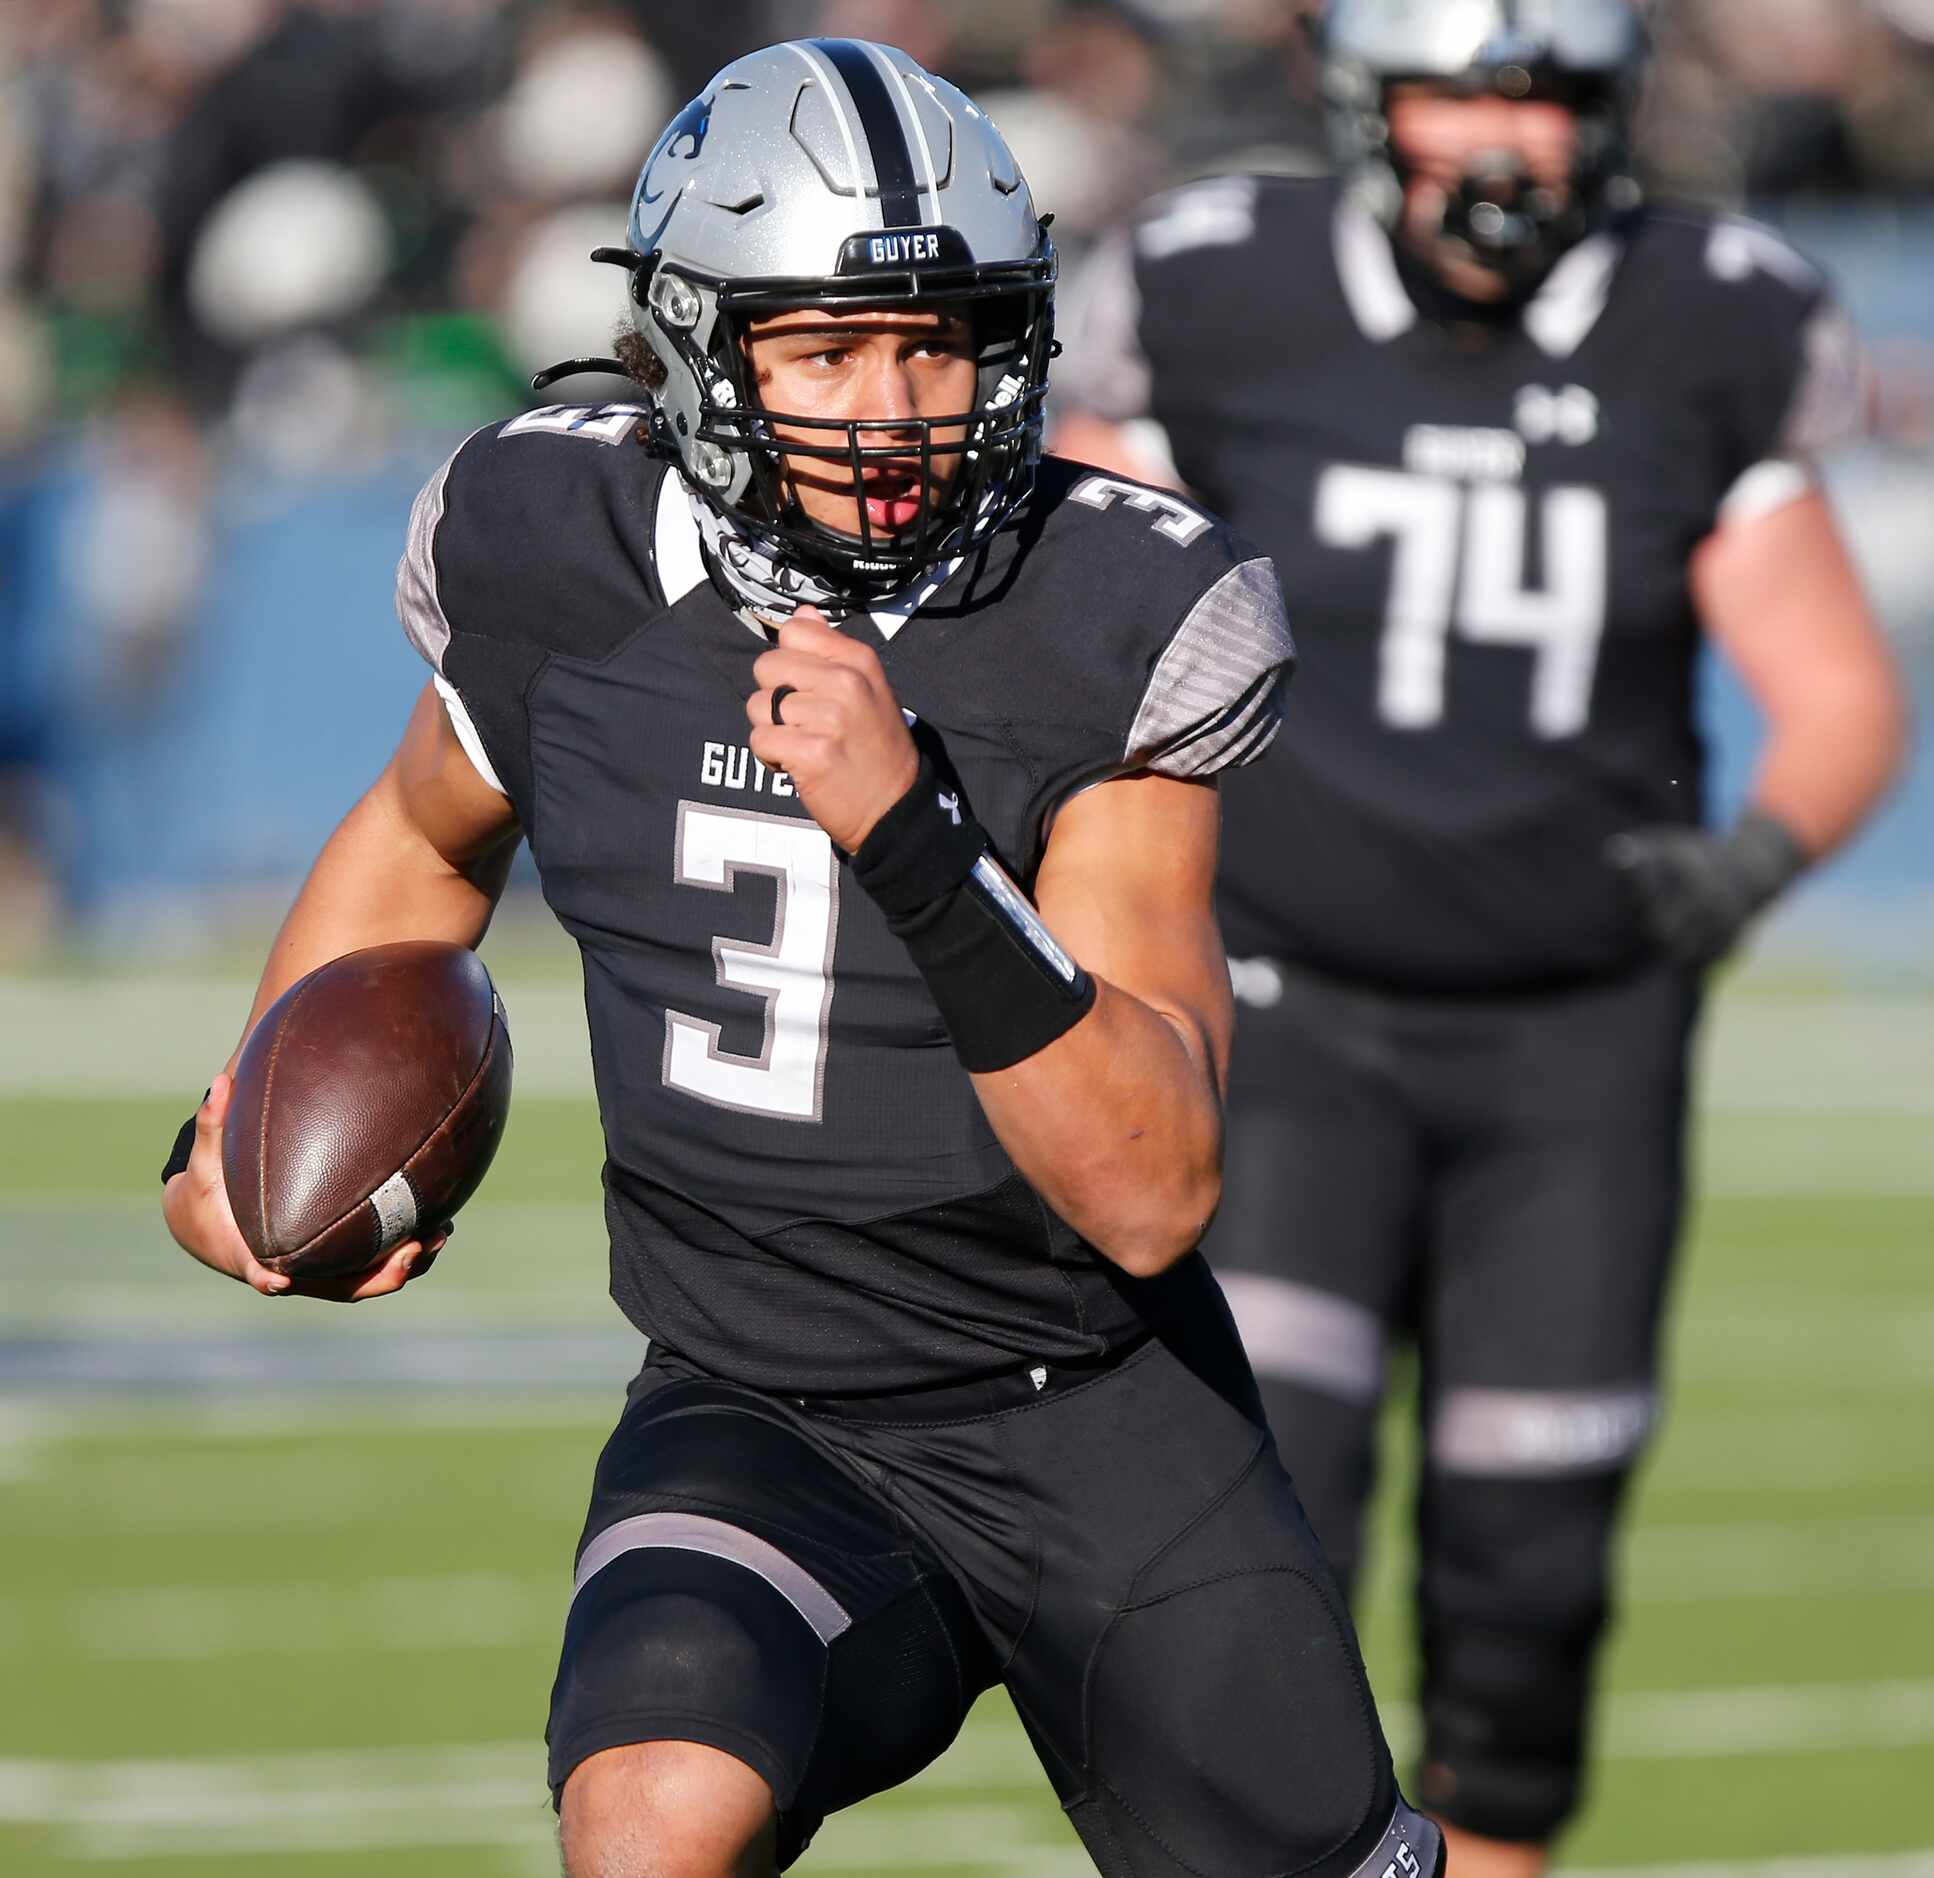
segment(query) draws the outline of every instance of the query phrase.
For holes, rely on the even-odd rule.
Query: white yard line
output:
[[[1627,1543],[1618,1582],[1626,1606],[1635,1612],[1658,1606],[1737,1602],[1743,1599],[1792,1599],[1853,1592],[1910,1594],[1934,1590],[1934,1515],[1883,1515],[1840,1519],[1821,1518],[1727,1523],[1650,1523],[1635,1530]],[[1409,1554],[1397,1550],[1377,1556],[1368,1589],[1369,1602],[1379,1610],[1408,1599]]]
[[[1634,1532],[1625,1555],[1625,1581],[1634,1603],[1687,1603],[1743,1596],[1791,1596],[1814,1590],[1914,1590],[1934,1587],[1934,1514],[1903,1514],[1845,1518],[1648,1525]]]
[[[1934,1050],[1934,998],[1920,995],[1787,996],[1748,983],[1726,989],[1715,1008],[1702,1054],[1701,1092],[1708,1109],[1803,1115],[1851,1109],[1905,1115],[1934,1113],[1934,1087],[1924,1069]],[[239,980],[150,975],[69,978],[0,977],[0,1031],[13,1046],[0,1061],[0,1094],[110,1095],[182,1094],[205,1082],[212,1049],[225,1047],[249,1001],[249,987]],[[582,990],[570,977],[519,982],[513,972],[503,986],[518,1054],[517,1083],[525,1094],[589,1097],[591,1089]]]
[[[25,1655],[129,1661],[156,1660],[206,1661],[225,1656],[265,1657],[338,1653],[352,1636],[358,1649],[377,1651],[475,1650],[530,1637],[550,1637],[560,1629],[570,1587],[561,1568],[542,1583],[481,1575],[231,1586],[174,1585],[49,1596],[16,1594],[0,1617],[0,1649],[16,1661]]]
[[[0,1822],[53,1827],[65,1854],[79,1860],[243,1856],[430,1846],[548,1847],[555,1835],[544,1789],[541,1751],[534,1742],[446,1750],[260,1757],[227,1762],[81,1764],[0,1762]],[[925,1806],[903,1802],[851,1813],[829,1824],[814,1847],[815,1868],[894,1870],[969,1864],[994,1872],[1061,1874],[1088,1869],[1071,1848],[1040,1839],[1043,1814],[1034,1804],[991,1802]],[[1045,1780],[1035,1768],[1029,1781],[1046,1797]]]
[[[815,1838],[805,1869],[820,1873],[838,1869],[890,1871],[949,1866],[976,1867],[986,1871],[1024,1873],[1030,1878],[1093,1877],[1094,1865],[1067,1836],[1059,1840],[1043,1838],[1042,1827],[1051,1816],[1046,1779],[1036,1768],[1034,1775],[1044,1806],[973,1805],[862,1807],[832,1818]]]
[[[1590,1868],[1560,1865],[1555,1878],[1934,1878],[1934,1847],[1917,1851],[1872,1855],[1838,1854],[1757,1861],[1659,1864]]]
[[[1696,1691],[1614,1697],[1599,1732],[1600,1751],[1614,1759],[1719,1758],[1810,1750],[1917,1746],[1934,1739],[1934,1681]]]
[[[0,978],[0,1029],[12,1046],[0,1060],[0,1095],[41,1094],[61,1096],[183,1095],[190,1102],[228,1045],[249,1005],[250,989],[239,980],[106,975],[71,979]],[[525,1095],[589,1097],[592,1091],[582,989],[573,982],[557,980],[503,989],[516,1044],[518,1089]]]
[[[1871,1404],[1835,1404],[1809,1397],[1801,1413],[1789,1397],[1783,1413],[1703,1407],[1681,1413],[1669,1400],[1657,1462],[1649,1478],[1649,1491],[1668,1503],[1693,1492],[1718,1489],[1731,1498],[1769,1491],[1785,1502],[1819,1489],[1842,1495],[1850,1488],[1888,1483],[1919,1488],[1929,1478],[1926,1457],[1913,1442],[1874,1442]]]
[[[0,1448],[137,1437],[157,1442],[268,1443],[307,1436],[403,1428],[411,1438],[587,1428],[608,1432],[622,1407],[625,1376],[600,1385],[593,1378],[575,1395],[494,1391],[399,1399],[337,1390],[278,1392],[239,1409],[232,1400],[127,1400],[97,1396],[0,1399]]]
[[[620,1391],[642,1358],[644,1343],[616,1314],[519,1322],[510,1311],[364,1336],[317,1327],[296,1335],[260,1336],[237,1322],[208,1328],[147,1318],[144,1335],[101,1326],[76,1289],[65,1320],[0,1351],[0,1405],[72,1403],[77,1409],[120,1394],[145,1424],[154,1397],[213,1393],[245,1426],[253,1415],[232,1405],[363,1392],[405,1418],[429,1395],[530,1395],[566,1388],[579,1397],[601,1378],[610,1387],[614,1419]],[[1922,1303],[1810,1320],[1804,1300],[1795,1300],[1790,1317],[1746,1319],[1729,1327],[1703,1314],[1686,1326],[1673,1374],[1682,1385],[1730,1384],[1780,1390],[1790,1404],[1798,1390],[1884,1408],[1888,1414],[1920,1412],[1912,1398],[1934,1395],[1934,1317]],[[1696,1408],[1682,1418],[1690,1431],[1699,1428]]]
[[[1934,1681],[1723,1689],[1613,1696],[1602,1709],[1594,1733],[1594,1755],[1607,1761],[1728,1760],[1763,1755],[1915,1749],[1934,1741]],[[1420,1718],[1411,1703],[1383,1700],[1377,1706],[1393,1751],[1401,1761],[1415,1752],[1420,1738]]]
[[[516,1812],[543,1801],[542,1753],[535,1739],[427,1749],[408,1747],[181,1760],[81,1761],[0,1760],[0,1823],[134,1827],[216,1819],[249,1820],[286,1814],[326,1815],[331,1805],[346,1805],[366,1815],[436,1812],[457,1804]],[[1934,1679],[1883,1683],[1768,1686],[1616,1695],[1609,1701],[1598,1733],[1604,1755],[1613,1760],[1688,1759],[1921,1746],[1934,1738]],[[872,1814],[874,1824],[923,1822],[987,1808],[918,1805],[922,1792],[982,1788],[1045,1792],[1044,1779],[1020,1730],[992,1718],[972,1723],[959,1741],[892,1806]],[[1401,1705],[1384,1705],[1400,1723],[1408,1718]]]

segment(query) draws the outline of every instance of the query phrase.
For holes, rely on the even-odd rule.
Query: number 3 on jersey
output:
[[[775,880],[776,900],[771,941],[761,944],[715,936],[712,951],[718,985],[766,1001],[762,1047],[756,1056],[721,1050],[721,1024],[668,1009],[662,1072],[664,1084],[716,1106],[782,1119],[816,1122],[821,1120],[839,875],[831,840],[817,825],[804,819],[681,801],[679,805],[673,877],[678,885],[731,894],[741,873],[767,874]]]
[[[1585,729],[1607,606],[1608,510],[1601,492],[1582,486],[1553,488],[1542,498],[1541,545],[1547,584],[1543,591],[1526,590],[1524,576],[1530,503],[1523,489],[1507,484],[1464,485],[1446,478],[1355,465],[1336,465],[1324,473],[1317,490],[1314,531],[1327,546],[1363,550],[1388,535],[1396,545],[1379,660],[1378,710],[1384,721],[1399,729],[1425,729],[1443,718],[1447,648],[1452,627],[1473,643],[1529,647],[1535,651],[1529,709],[1531,728],[1545,739],[1575,735]]]

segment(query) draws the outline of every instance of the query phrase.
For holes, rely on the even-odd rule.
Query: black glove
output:
[[[1682,963],[1701,966],[1715,962],[1735,945],[1748,923],[1804,869],[1810,857],[1786,825],[1763,811],[1749,810],[1732,830],[1723,834],[1687,827],[1649,827],[1615,836],[1607,845],[1606,858],[1630,885],[1648,934],[1662,951]]]
[[[164,1186],[176,1175],[186,1171],[194,1144],[199,1108],[181,1126],[168,1159],[161,1172],[161,1181]],[[205,1091],[202,1100],[205,1103],[213,1089]]]

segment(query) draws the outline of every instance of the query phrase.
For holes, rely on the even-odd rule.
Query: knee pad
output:
[[[1424,1748],[1415,1787],[1420,1803],[1474,1834],[1513,1842],[1544,1843],[1574,1811],[1580,1797],[1593,1667],[1608,1613],[1608,1552],[1625,1475],[1618,1473],[1575,1478],[1495,1479],[1438,1475],[1426,1484],[1424,1564],[1421,1572]]]
[[[1269,1878],[1290,1871],[1316,1878],[1355,1878],[1398,1806],[1395,1781],[1347,1614],[1276,1466],[1265,1460],[1202,1521],[1152,1558],[1090,1658],[1087,1675],[1086,1795],[1069,1806],[1070,1817],[1107,1878],[1179,1878],[1205,1871],[1233,1878]]]

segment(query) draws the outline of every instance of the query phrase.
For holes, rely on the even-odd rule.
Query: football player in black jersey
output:
[[[1133,473],[1171,472],[1274,556],[1304,660],[1282,739],[1227,790],[1219,905],[1239,996],[1223,1209],[1207,1244],[1242,1327],[1286,1461],[1340,1576],[1355,1577],[1389,1346],[1412,1339],[1421,1355],[1420,1629],[1425,1739],[1417,1793],[1445,1821],[1458,1878],[1531,1878],[1577,1797],[1593,1653],[1607,1614],[1607,1552],[1624,1486],[1656,1421],[1659,1308],[1680,1220],[1687,1050],[1704,970],[1782,887],[1851,832],[1882,792],[1903,745],[1897,685],[1813,472],[1814,453],[1860,419],[1859,373],[1846,326],[1813,269],[1761,226],[1643,204],[1625,136],[1643,36],[1626,0],[1441,5],[1335,0],[1319,24],[1340,179],[1218,176],[1157,199],[1065,295],[1062,450]],[[1702,637],[1733,665],[1764,709],[1767,731],[1749,807],[1730,829],[1704,827],[1693,674]]]
[[[517,839],[529,840],[548,900],[581,947],[603,1130],[614,1296],[652,1344],[595,1478],[547,1733],[567,1866],[575,1878],[733,1878],[789,1865],[824,1814],[910,1776],[947,1746],[979,1692],[1003,1681],[1097,1867],[1114,1878],[1293,1871],[1317,1878],[1418,1878],[1441,1867],[1441,1835],[1400,1800],[1345,1610],[1278,1461],[1225,1304],[1194,1247],[1219,1195],[1221,1077],[1233,1007],[1212,908],[1218,777],[1269,744],[1290,646],[1268,564],[1190,502],[1038,456],[1056,264],[1007,146],[968,99],[886,47],[818,39],[736,60],[668,128],[642,173],[623,251],[636,316],[620,347],[643,403],[535,410],[469,438],[421,492],[398,577],[400,617],[433,672],[392,765],[331,839],[277,941],[254,1010],[326,957],[404,935],[479,941]],[[266,1292],[221,1195],[222,1077],[170,1167],[168,1220],[192,1254]],[[342,1290],[376,1297],[423,1268],[414,1242]]]

